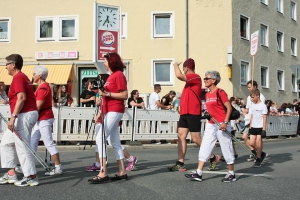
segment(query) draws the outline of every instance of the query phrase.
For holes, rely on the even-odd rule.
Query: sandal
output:
[[[92,184],[99,184],[110,180],[108,175],[104,177],[103,177],[96,176],[92,179],[87,180]]]
[[[128,178],[127,174],[122,175],[120,176],[116,174],[115,175],[114,177],[111,177],[111,180],[114,181],[123,180],[123,179],[127,180]]]

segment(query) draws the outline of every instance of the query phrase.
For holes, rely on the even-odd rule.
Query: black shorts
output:
[[[250,135],[261,135],[262,133],[262,128],[254,128],[252,127],[249,132],[250,132]]]
[[[201,116],[199,115],[193,115],[187,114],[185,115],[181,115],[179,119],[179,128],[188,128],[190,132],[200,132],[201,130]]]

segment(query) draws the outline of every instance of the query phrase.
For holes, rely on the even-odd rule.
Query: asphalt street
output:
[[[231,183],[222,183],[221,180],[225,175],[227,171],[226,163],[222,162],[218,162],[218,170],[212,172],[207,170],[208,163],[206,164],[202,182],[191,181],[184,176],[185,172],[168,172],[167,167],[175,163],[177,156],[177,152],[176,145],[171,145],[166,148],[158,145],[147,148],[128,148],[130,153],[138,157],[138,162],[134,171],[128,172],[129,179],[125,181],[110,182],[103,184],[99,184],[93,185],[88,183],[88,179],[96,175],[96,172],[85,172],[84,167],[91,164],[95,161],[93,149],[84,150],[65,148],[60,151],[64,171],[63,175],[48,177],[44,176],[44,170],[38,162],[37,164],[38,174],[41,185],[34,187],[17,187],[11,184],[4,185],[0,185],[0,199],[7,199],[29,200],[58,199],[141,199],[243,199],[300,199],[300,172],[299,168],[300,158],[299,154],[300,150],[300,139],[287,139],[285,140],[269,142],[264,144],[264,150],[270,154],[265,160],[261,168],[252,168],[254,162],[247,162],[248,154],[238,144],[236,146],[239,157],[236,161],[235,167],[235,171],[238,181]],[[197,168],[198,148],[188,147],[185,163],[189,173]],[[112,149],[109,149],[109,175],[112,176],[117,172],[117,167]],[[213,153],[220,154],[221,152],[220,147],[216,147]],[[45,151],[38,151],[39,155],[44,159],[45,155]],[[0,169],[1,174],[5,173],[5,169]],[[19,174],[19,179],[23,176]]]

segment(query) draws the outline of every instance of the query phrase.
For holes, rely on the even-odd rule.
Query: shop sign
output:
[[[37,52],[35,53],[35,57],[37,60],[42,59],[73,59],[77,59],[78,57],[78,51],[48,51],[44,52]]]

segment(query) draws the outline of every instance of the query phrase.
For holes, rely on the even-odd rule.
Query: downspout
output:
[[[189,28],[188,21],[189,23],[188,17],[188,13],[189,15],[188,10],[188,0],[186,0],[186,59],[190,58],[189,57]]]

